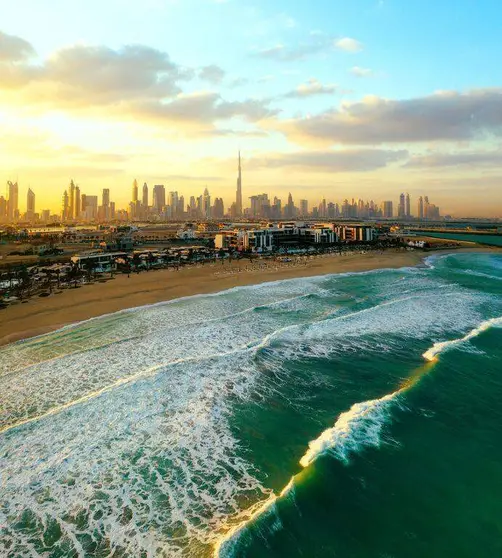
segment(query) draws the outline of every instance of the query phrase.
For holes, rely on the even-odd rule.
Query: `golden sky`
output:
[[[322,0],[326,12],[315,13],[305,0],[292,4],[280,1],[248,3],[238,0],[150,0],[145,4],[124,0],[73,2],[21,0],[1,7],[0,36],[0,181],[19,180],[22,211],[28,186],[37,194],[37,212],[47,207],[59,212],[62,193],[72,178],[86,194],[96,194],[108,187],[119,208],[130,202],[132,181],[161,184],[186,196],[199,195],[207,185],[213,197],[222,196],[227,206],[234,198],[238,149],[242,149],[244,197],[263,192],[285,198],[290,190],[296,202],[303,197],[315,206],[321,198],[337,202],[350,198],[397,201],[400,192],[410,192],[414,209],[418,196],[426,195],[445,212],[458,216],[502,216],[502,171],[501,166],[502,90],[490,65],[499,63],[496,26],[486,24],[494,16],[490,2],[481,1],[481,12],[473,16],[460,5],[455,26],[450,23],[448,41],[442,40],[449,12],[437,6],[433,19],[418,0],[408,2],[357,0],[350,6]],[[419,34],[421,25],[428,35]]]

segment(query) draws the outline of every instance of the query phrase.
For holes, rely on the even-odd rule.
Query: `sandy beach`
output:
[[[279,280],[335,273],[358,272],[384,268],[397,268],[419,264],[424,257],[438,252],[425,254],[421,251],[389,251],[384,252],[350,253],[341,256],[333,255],[318,256],[282,264],[271,260],[258,260],[251,263],[247,260],[192,266],[176,270],[154,270],[129,276],[121,274],[104,283],[97,282],[78,288],[71,288],[45,298],[32,298],[26,303],[13,305],[0,312],[0,345],[6,344],[52,331],[65,325],[125,309],[197,294],[213,293],[235,287]],[[459,251],[501,251],[494,248],[464,248]]]

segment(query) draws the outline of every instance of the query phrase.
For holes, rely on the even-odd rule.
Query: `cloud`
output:
[[[332,39],[326,35],[320,34],[311,34],[307,39],[294,46],[287,46],[283,44],[278,44],[252,52],[252,55],[259,58],[286,62],[291,62],[305,59],[310,56],[332,49]]]
[[[278,153],[259,158],[252,158],[245,164],[248,169],[263,169],[294,168],[318,172],[366,172],[385,167],[390,164],[408,159],[408,150],[358,149],[351,149],[349,150],[303,151],[291,153]]]
[[[250,122],[256,122],[278,114],[279,110],[268,108],[267,102],[254,99],[230,102],[223,100],[218,93],[210,92],[197,92],[189,94],[180,94],[174,100],[164,103],[152,102],[136,103],[130,106],[130,110],[139,116],[176,123],[192,124],[196,126],[211,125],[216,121],[230,119],[238,117]]]
[[[218,66],[213,64],[213,65],[204,66],[199,72],[198,77],[203,80],[213,84],[220,84],[225,76],[225,72],[222,68]]]
[[[494,167],[500,169],[502,162],[502,149],[488,151],[467,151],[452,153],[447,153],[435,152],[424,155],[415,155],[403,166],[420,169],[448,167]]]
[[[249,82],[249,80],[245,78],[240,77],[234,79],[229,83],[229,87],[234,88],[235,88],[247,85]]]
[[[322,84],[319,80],[312,78],[307,81],[307,83],[301,84],[294,90],[284,95],[284,97],[289,98],[303,98],[320,95],[332,95],[340,91],[338,85],[334,84]]]
[[[463,92],[438,92],[432,95],[404,100],[390,100],[372,96],[366,97],[359,102],[343,103],[340,108],[326,111],[316,115],[283,121],[279,120],[267,122],[268,126],[285,133],[289,139],[302,143],[345,144],[374,144],[406,142],[451,141],[469,140],[490,135],[500,136],[502,132],[502,89],[493,88]]]
[[[22,38],[4,33],[5,32],[0,31],[0,63],[5,62],[18,62],[27,60],[35,55],[35,51],[31,44]]]
[[[174,95],[180,92],[178,81],[190,79],[194,74],[190,71],[182,68],[170,60],[166,53],[143,45],[129,45],[117,50],[102,46],[76,46],[60,50],[46,61],[41,81],[57,85],[62,97],[71,104],[99,104],[114,103],[139,96],[157,99]]]
[[[39,110],[50,109],[64,110],[119,120],[146,120],[151,123],[187,125],[188,129],[176,132],[206,133],[214,128],[216,121],[240,118],[249,122],[254,122],[277,115],[279,111],[268,108],[269,100],[247,99],[232,102],[226,101],[217,93],[207,92],[183,93],[181,83],[192,79],[197,74],[194,70],[180,66],[171,60],[167,53],[142,45],[128,45],[118,49],[113,49],[103,46],[77,45],[59,50],[41,64],[35,66],[26,61],[15,64],[0,61],[0,94],[13,103]],[[2,42],[4,57],[20,58],[27,49],[24,40],[8,38]],[[219,83],[226,73],[218,66],[210,65],[199,69],[199,77],[213,83]]]
[[[349,52],[356,53],[364,49],[362,43],[352,38],[345,37],[340,39],[335,42],[335,46],[339,49]]]
[[[260,130],[245,130],[247,131],[240,130],[219,128],[207,131],[206,135],[218,137],[238,136],[239,137],[268,137],[269,135],[266,131]]]
[[[373,71],[371,69],[359,67],[360,66],[355,66],[351,68],[350,73],[357,77],[370,77],[374,75]]]

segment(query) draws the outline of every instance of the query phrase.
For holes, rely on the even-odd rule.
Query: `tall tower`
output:
[[[239,150],[238,163],[238,176],[237,180],[236,199],[236,203],[235,208],[237,217],[242,215],[242,183],[241,160],[241,155]]]
[[[18,205],[18,182],[7,182],[8,190],[7,215],[8,221],[13,221],[17,219],[19,214]]]
[[[138,184],[136,178],[133,183],[132,192],[132,202],[135,203],[138,201]]]
[[[142,204],[144,208],[148,208],[149,205],[148,200],[148,186],[146,182],[145,182],[142,189]]]
[[[29,221],[33,221],[35,214],[35,195],[33,191],[29,187],[27,194],[27,207],[26,216]]]
[[[81,195],[79,186],[77,185],[75,188],[75,213],[74,217],[78,219],[80,217],[81,209]]]
[[[420,196],[418,202],[418,219],[423,220],[424,216],[424,201],[422,196]]]
[[[406,196],[406,207],[405,209],[406,217],[409,218],[411,217],[411,202],[409,193],[407,193]]]
[[[69,216],[68,214],[69,219],[73,219],[75,216],[75,185],[73,180],[72,179],[70,183],[69,202]]]
[[[63,221],[64,221],[68,220],[69,216],[69,199],[68,194],[66,189],[63,194],[62,201],[62,207],[61,216]]]
[[[406,209],[405,208],[405,197],[404,193],[401,193],[399,201],[398,210],[398,218],[404,218]]]

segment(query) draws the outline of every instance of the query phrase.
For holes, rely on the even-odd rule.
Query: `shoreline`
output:
[[[349,253],[342,256],[334,255],[317,256],[309,259],[298,258],[287,264],[266,260],[259,260],[251,264],[244,260],[185,268],[178,271],[162,269],[130,275],[119,275],[103,283],[98,282],[75,289],[71,288],[63,290],[60,294],[48,297],[31,299],[25,304],[19,303],[0,311],[0,346],[46,334],[66,326],[120,311],[196,295],[210,294],[227,290],[235,287],[255,285],[268,282],[332,274],[364,272],[379,269],[396,269],[420,264],[426,257],[457,252],[502,253],[500,248],[473,247],[426,252],[420,251],[397,251],[389,250],[382,252]]]

